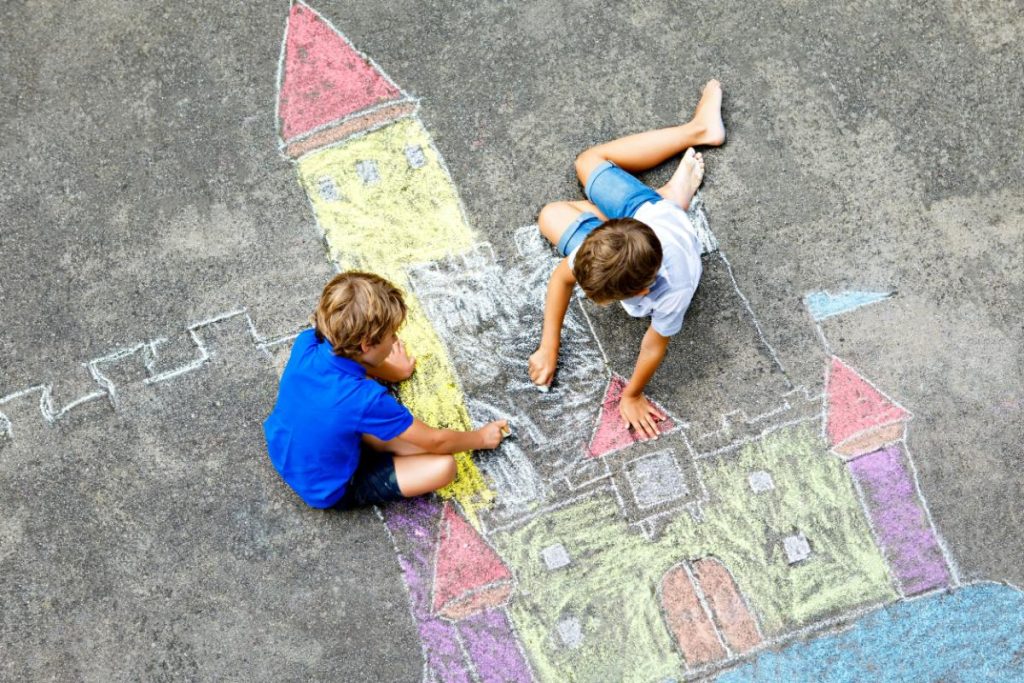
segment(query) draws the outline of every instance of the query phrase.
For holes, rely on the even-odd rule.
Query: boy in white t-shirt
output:
[[[704,175],[704,162],[693,146],[720,146],[726,138],[721,115],[722,90],[717,79],[707,82],[692,119],[683,125],[628,136],[590,148],[578,156],[574,167],[590,201],[564,201],[545,204],[537,220],[542,233],[565,257],[556,268],[548,285],[541,343],[528,362],[531,381],[544,388],[552,382],[557,362],[562,325],[574,286],[578,283],[587,296],[600,305],[619,300],[630,316],[652,318],[642,341],[634,372],[622,394],[620,416],[640,435],[650,439],[658,435],[658,412],[644,397],[642,391],[661,363],[671,337],[679,331],[701,274],[701,243],[685,212]],[[630,175],[655,166],[685,150],[680,166],[666,185],[654,190]]]

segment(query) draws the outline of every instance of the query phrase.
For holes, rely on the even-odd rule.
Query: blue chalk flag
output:
[[[717,678],[718,683],[735,683],[759,681],[814,681],[820,683],[870,681],[882,683],[912,681],[1024,681],[1024,593],[1011,586],[993,583],[968,585],[952,593],[943,592],[886,606],[861,618],[844,631],[789,645],[776,652],[766,651],[747,663],[724,673]]]
[[[832,294],[826,291],[808,293],[803,299],[814,320],[818,321],[833,316],[837,315],[890,298],[894,294],[890,292],[875,292],[851,291]]]

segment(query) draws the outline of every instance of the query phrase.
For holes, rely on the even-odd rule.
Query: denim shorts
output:
[[[342,497],[333,507],[343,509],[362,507],[404,499],[398,484],[392,455],[364,448],[360,457],[360,462]]]
[[[591,172],[584,189],[587,196],[607,218],[632,217],[644,203],[661,201],[662,197],[655,190],[609,161],[604,161]],[[603,221],[591,212],[583,212],[565,230],[559,240],[557,250],[562,256],[566,256],[579,246],[588,234],[601,225]]]

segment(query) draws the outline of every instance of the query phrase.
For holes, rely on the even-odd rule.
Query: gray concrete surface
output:
[[[820,388],[824,356],[801,300],[809,290],[896,289],[895,299],[822,324],[834,350],[913,411],[910,442],[930,508],[965,577],[1024,583],[1024,490],[1024,234],[1023,12],[1016,2],[706,4],[655,2],[505,2],[312,3],[423,104],[420,113],[450,168],[473,226],[499,249],[551,199],[580,197],[571,159],[590,143],[685,118],[709,76],[723,80],[728,144],[709,153],[704,197],[713,230],[784,372],[775,371],[759,345],[722,330],[748,329],[716,303],[730,292],[724,271],[710,269],[686,329],[650,389],[665,405],[756,410],[762,397],[787,385]],[[419,680],[419,646],[389,539],[372,511],[340,515],[306,510],[279,481],[265,457],[259,423],[272,404],[277,376],[271,359],[256,349],[243,315],[200,329],[214,357],[199,370],[158,384],[144,384],[143,350],[109,367],[119,400],[92,400],[47,423],[36,391],[2,404],[13,434],[0,442],[0,677],[9,680]],[[186,327],[243,308],[262,339],[301,327],[330,268],[292,166],[277,154],[273,103],[286,2],[136,4],[99,0],[77,4],[5,3],[0,10],[0,257],[0,398],[40,384],[51,385],[55,410],[98,388],[83,363],[162,338],[157,367],[170,368],[195,355]],[[627,374],[641,329],[610,309],[593,311],[615,370]]]

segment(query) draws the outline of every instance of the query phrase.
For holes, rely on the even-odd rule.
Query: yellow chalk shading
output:
[[[400,399],[420,420],[432,426],[464,430],[472,427],[460,386],[455,379],[455,375],[446,351],[415,297],[406,296],[409,309],[407,321],[399,333],[409,352],[417,358],[416,373],[398,387]],[[461,506],[469,522],[479,529],[477,511],[491,503],[494,497],[468,452],[456,454],[457,476],[451,484],[438,492],[441,497],[455,499]],[[397,284],[404,284],[394,275],[389,277]]]
[[[445,348],[413,293],[409,291],[405,268],[467,250],[476,240],[465,220],[455,189],[427,132],[418,119],[406,118],[300,158],[296,163],[300,181],[306,191],[328,245],[331,258],[343,269],[357,268],[378,273],[404,290],[410,314],[400,333],[409,353],[417,358],[417,372],[397,389],[401,400],[420,420],[434,427],[465,430],[472,427],[462,392]],[[468,453],[456,454],[458,472],[454,483],[438,492],[441,497],[458,501],[470,523],[479,528],[477,511],[493,502],[494,495]]]
[[[550,511],[514,529],[492,533],[489,538],[517,577],[516,597],[508,610],[540,680],[584,680],[647,681],[675,678],[686,663],[677,649],[658,594],[665,573],[680,563],[714,558],[727,567],[767,639],[859,607],[897,599],[883,555],[875,544],[846,467],[813,428],[800,426],[781,430],[724,456],[699,460],[697,466],[711,496],[703,505],[700,522],[683,510],[667,524],[657,541],[650,541],[626,524],[612,491],[596,491],[569,505]],[[799,531],[810,540],[812,554],[805,562],[789,565],[783,549],[783,538]],[[544,548],[561,543],[571,562],[552,570],[543,561]],[[751,490],[748,477],[753,471],[770,471],[775,488],[760,495]],[[571,617],[580,623],[580,642],[564,644],[558,625]]]
[[[301,158],[297,163],[301,182],[307,191],[334,258],[347,267],[357,266],[394,270],[398,267],[437,260],[447,255],[466,251],[475,241],[474,234],[466,223],[455,189],[425,129],[417,119],[408,118]],[[418,154],[422,154],[422,165],[417,166]]]

